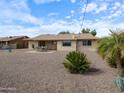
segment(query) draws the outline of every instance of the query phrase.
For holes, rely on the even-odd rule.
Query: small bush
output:
[[[106,61],[110,67],[115,68],[117,68],[116,61],[115,63],[116,58],[113,56],[109,57],[107,57]],[[124,69],[124,57],[121,58],[122,66]]]
[[[89,63],[88,59],[87,59],[85,54],[81,53],[78,51],[71,51],[73,52],[68,52],[70,53],[66,55],[66,58],[63,64],[64,64],[65,68],[67,68],[68,69],[70,73],[82,73],[86,71],[88,71],[89,67],[90,67],[90,63]]]

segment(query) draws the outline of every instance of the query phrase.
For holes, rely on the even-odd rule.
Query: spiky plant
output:
[[[87,59],[85,54],[78,51],[71,51],[73,52],[68,52],[70,53],[66,55],[66,60],[65,58],[63,65],[64,63],[65,68],[66,68],[70,71],[68,72],[75,73],[82,73],[86,71],[88,71],[89,67],[90,67],[90,63],[89,63],[88,59]]]

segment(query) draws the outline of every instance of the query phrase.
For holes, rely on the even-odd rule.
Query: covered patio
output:
[[[57,41],[50,40],[48,41],[40,41],[42,40],[38,41],[38,47],[43,49],[50,50],[57,50]]]

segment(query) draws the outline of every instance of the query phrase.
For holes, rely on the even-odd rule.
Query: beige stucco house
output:
[[[96,45],[97,40],[98,38],[90,34],[62,34],[54,35],[50,34],[46,34],[44,35],[40,35],[36,37],[29,39],[29,49],[35,49],[40,47],[41,48],[47,47],[46,48],[48,49],[46,50],[50,50],[65,51],[70,51],[79,50],[83,48],[84,47],[95,47]]]
[[[30,37],[27,36],[11,36],[7,37],[1,37],[0,40],[0,46],[1,50],[3,48],[8,48],[9,47],[15,49],[28,48],[28,41],[26,39]]]

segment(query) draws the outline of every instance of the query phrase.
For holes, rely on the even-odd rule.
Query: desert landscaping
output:
[[[82,51],[86,54],[88,58],[91,62],[92,67],[89,72],[82,74],[71,74],[64,68],[63,64],[62,64],[65,57],[68,52],[66,51],[60,51],[40,52],[34,52],[28,49],[15,49],[10,53],[6,50],[0,50],[0,64],[1,62],[0,69],[0,92],[5,93],[119,93],[118,89],[116,88],[114,83],[113,82],[114,77],[116,76],[116,72],[118,72],[114,69],[109,67],[96,52],[94,49],[88,48],[83,50]],[[4,88],[8,88],[8,90],[4,90]]]
[[[0,93],[124,93],[124,0],[0,0]]]

